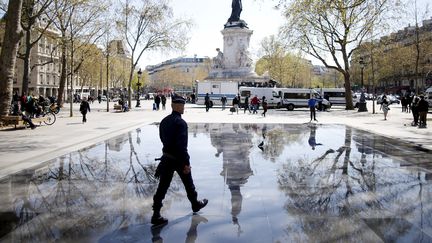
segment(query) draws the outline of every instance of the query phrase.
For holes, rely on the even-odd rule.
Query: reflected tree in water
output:
[[[367,156],[366,153],[353,153],[353,148],[362,144],[353,144],[353,130],[346,127],[344,143],[340,148],[329,149],[317,158],[292,158],[283,164],[278,175],[279,188],[286,193],[287,199],[284,207],[290,215],[299,215],[298,220],[303,222],[295,225],[302,225],[301,237],[318,237],[321,233],[324,237],[328,231],[336,232],[341,220],[351,221],[350,217],[361,215],[376,217],[375,212],[385,209],[400,215],[413,214],[419,207],[415,204],[424,201],[419,195],[413,207],[404,208],[399,206],[411,205],[406,200],[414,200],[408,195],[414,195],[409,191],[418,192],[421,196],[418,179],[414,177],[416,173],[411,173],[397,169],[394,165],[397,161],[373,154]],[[325,218],[338,216],[335,226],[331,223],[320,224],[316,218]],[[356,239],[362,239],[364,232],[360,227],[350,235],[356,235]],[[309,220],[305,215],[311,215],[315,220]],[[390,172],[387,168],[394,168]],[[289,228],[289,232],[296,230]],[[380,166],[376,165],[379,160]],[[426,195],[431,195],[429,191]]]

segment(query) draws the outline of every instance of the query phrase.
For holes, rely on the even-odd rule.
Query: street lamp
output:
[[[358,112],[365,112],[369,111],[367,109],[365,96],[364,91],[364,79],[363,75],[365,66],[365,61],[364,63],[363,57],[360,57],[359,64],[360,64],[361,72],[361,93],[359,105],[358,110]]]
[[[360,56],[359,65],[360,63],[361,73],[361,89],[365,88],[364,87],[364,79],[363,72],[364,74],[365,63],[362,56],[361,58]]]
[[[137,100],[136,107],[140,107],[140,88],[141,84],[140,81],[142,74],[141,67],[137,73],[138,75],[137,90]]]

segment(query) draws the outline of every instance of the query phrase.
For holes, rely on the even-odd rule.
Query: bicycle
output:
[[[46,125],[51,125],[55,123],[56,119],[56,115],[51,110],[49,106],[45,106],[45,109],[43,109],[40,115],[42,117],[46,117],[47,119],[43,121]]]

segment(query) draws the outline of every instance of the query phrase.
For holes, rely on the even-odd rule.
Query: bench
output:
[[[27,126],[27,122],[24,121],[21,116],[4,116],[0,118],[3,124],[3,126],[7,126],[14,125],[16,130],[17,126]],[[42,123],[43,122],[48,121],[48,117],[39,117],[37,118],[33,118],[31,119],[32,121],[35,125],[37,124],[41,125]]]
[[[1,119],[3,126],[7,126],[14,125],[16,130],[17,125],[18,126],[25,126],[25,122],[23,121],[21,116],[2,116]]]
[[[114,104],[114,110],[117,111],[122,111],[122,105],[116,104]]]

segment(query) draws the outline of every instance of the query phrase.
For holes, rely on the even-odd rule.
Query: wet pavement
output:
[[[154,159],[162,155],[157,125],[149,125],[47,162],[41,167],[26,170],[0,181],[0,242],[206,242],[432,242],[432,171],[430,151],[415,147],[402,141],[383,137],[341,125],[293,124],[227,124],[189,124],[189,150],[194,180],[200,198],[209,198],[209,205],[194,216],[179,177],[175,176],[165,200],[162,214],[171,221],[164,227],[152,228],[150,224],[152,197],[158,184],[153,174],[157,165]]]

